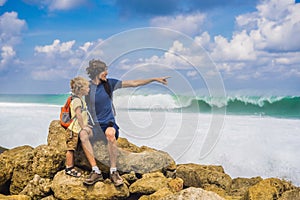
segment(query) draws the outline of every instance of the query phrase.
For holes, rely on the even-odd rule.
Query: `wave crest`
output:
[[[122,109],[149,110],[169,110],[178,111],[178,110],[190,112],[203,112],[201,113],[211,112],[211,108],[221,108],[226,107],[227,114],[239,114],[262,115],[284,117],[300,118],[300,96],[271,96],[267,97],[263,96],[238,96],[216,97],[202,96],[198,97],[184,96],[180,96],[165,94],[156,94],[154,95],[122,95],[114,97],[114,102],[117,108]]]

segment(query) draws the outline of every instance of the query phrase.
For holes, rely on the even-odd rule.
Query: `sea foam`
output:
[[[284,178],[291,181],[296,185],[300,185],[300,153],[299,149],[300,137],[300,119],[290,119],[244,115],[240,116],[234,115],[224,115],[218,123],[222,123],[219,130],[215,130],[219,133],[210,139],[214,140],[211,146],[208,154],[203,157],[200,153],[208,136],[210,129],[214,129],[213,119],[213,115],[209,113],[177,112],[170,112],[167,110],[139,110],[123,109],[117,108],[117,121],[120,128],[120,137],[124,137],[139,146],[144,145],[166,151],[175,159],[177,163],[186,163],[190,162],[202,164],[215,164],[222,165],[227,173],[233,177],[251,177],[255,176]],[[48,128],[51,121],[59,119],[59,106],[44,105],[38,104],[0,103],[0,146],[11,148],[23,145],[29,145],[35,147],[39,145],[47,143]]]

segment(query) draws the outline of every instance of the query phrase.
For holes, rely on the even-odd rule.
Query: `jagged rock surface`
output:
[[[287,181],[274,178],[262,179],[261,177],[247,178],[238,178],[232,179],[224,170],[222,166],[208,166],[196,164],[184,164],[176,165],[174,160],[167,153],[147,147],[139,147],[131,143],[127,140],[119,137],[118,144],[119,149],[118,166],[125,183],[122,187],[115,187],[108,178],[107,174],[109,169],[108,165],[109,161],[107,149],[105,142],[101,141],[93,141],[93,145],[98,166],[103,170],[106,180],[89,187],[83,185],[83,181],[88,175],[90,167],[80,147],[76,153],[76,159],[75,164],[77,169],[83,173],[82,177],[76,178],[64,174],[65,152],[66,145],[65,140],[66,132],[60,125],[58,120],[55,120],[50,123],[47,145],[41,145],[35,148],[28,146],[23,146],[8,150],[0,154],[0,199],[29,200],[42,199],[40,200],[81,199],[138,199],[143,200],[196,199],[205,199],[248,200],[293,200],[300,199],[300,189]]]

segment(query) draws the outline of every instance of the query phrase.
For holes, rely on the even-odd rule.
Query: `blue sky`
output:
[[[0,0],[0,93],[66,93],[69,89],[69,80],[82,72],[82,68],[97,46],[112,38],[119,40],[114,47],[114,50],[132,45],[135,41],[131,35],[144,28],[151,27],[162,28],[161,35],[153,34],[153,38],[147,36],[147,44],[154,43],[161,39],[172,40],[170,36],[163,33],[164,28],[184,36],[204,49],[220,75],[226,91],[231,92],[251,91],[255,93],[272,93],[300,94],[300,4],[298,0],[246,0],[242,1],[232,0],[164,0],[106,0],[102,1],[76,0]],[[205,88],[206,78],[213,74],[214,70],[201,71],[201,52],[175,37],[172,42],[162,45],[164,49],[131,51],[128,55],[120,55],[110,67],[110,76],[118,78],[127,79],[166,75],[173,75],[169,87],[175,91],[186,81],[192,89],[199,90]],[[174,55],[179,55],[196,65],[193,67],[184,63]],[[107,62],[102,54],[95,54],[97,58],[102,59]],[[117,37],[123,34],[124,38]]]

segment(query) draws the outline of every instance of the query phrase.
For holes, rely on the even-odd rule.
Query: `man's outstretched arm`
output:
[[[144,85],[148,84],[152,82],[157,82],[161,83],[165,85],[167,85],[167,79],[171,77],[169,76],[165,76],[167,77],[161,77],[145,79],[137,80],[132,80],[122,81],[122,88],[131,87],[135,87]]]

